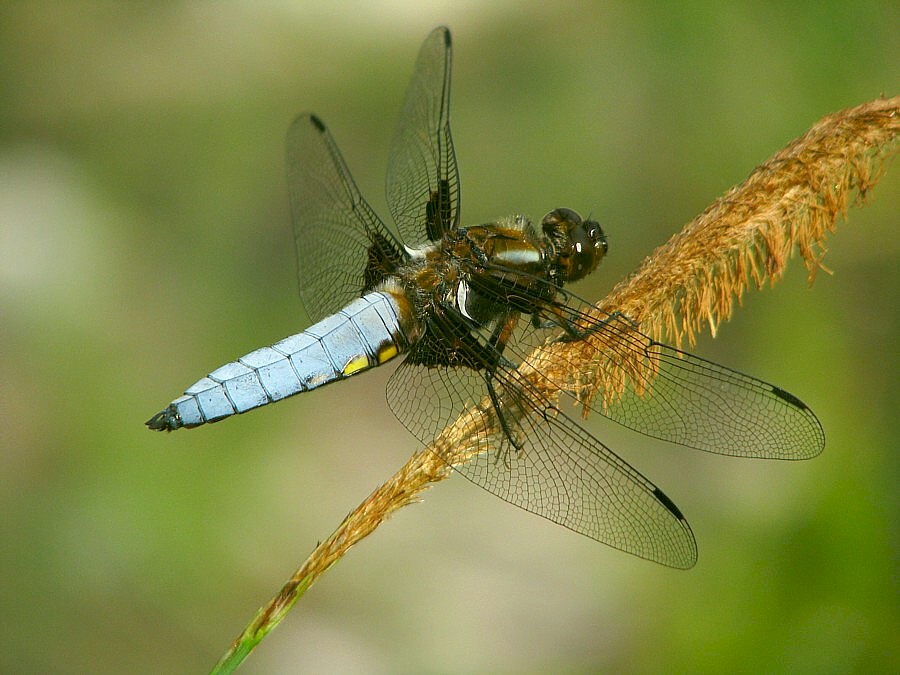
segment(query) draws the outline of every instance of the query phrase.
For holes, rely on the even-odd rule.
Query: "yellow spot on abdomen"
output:
[[[343,369],[342,374],[345,376],[349,376],[366,369],[370,367],[367,355],[361,355],[350,360]]]
[[[380,347],[377,356],[379,365],[397,356],[398,352],[396,345],[389,343]]]

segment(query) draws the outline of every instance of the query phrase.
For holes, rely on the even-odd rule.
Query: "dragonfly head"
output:
[[[581,279],[593,271],[607,251],[607,239],[598,222],[589,219],[585,220],[576,212],[567,208],[559,208],[551,211],[543,217],[541,225],[545,237],[551,245],[554,253],[557,278],[563,284]]]

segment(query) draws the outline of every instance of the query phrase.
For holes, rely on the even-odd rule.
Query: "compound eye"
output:
[[[597,261],[593,244],[587,231],[582,227],[577,227],[570,230],[571,246],[569,257],[569,279],[573,280],[581,278],[593,270]]]
[[[605,234],[597,221],[589,220],[584,222],[584,227],[588,237],[594,247],[598,252],[601,257],[607,253],[608,249],[608,244]]]
[[[568,253],[561,262],[563,264],[567,281],[574,281],[582,278],[589,274],[595,269],[606,252],[607,246],[606,238],[600,226],[596,221],[589,220],[580,223],[569,230],[568,235],[570,243]]]
[[[581,224],[582,220],[581,216],[572,209],[564,208],[557,208],[547,213],[542,220],[542,229],[546,235],[551,236],[566,232],[572,228],[576,227]]]

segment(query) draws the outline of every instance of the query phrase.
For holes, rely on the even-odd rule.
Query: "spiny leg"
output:
[[[514,438],[496,390],[494,384],[495,373],[493,368],[500,367],[515,368],[514,364],[502,357],[505,347],[512,335],[518,320],[518,314],[510,313],[503,321],[499,322],[490,339],[489,343],[499,358],[497,365],[491,368],[486,368],[484,372],[485,383],[493,406],[504,435],[512,446],[517,452],[522,450],[523,444]],[[511,393],[507,391],[507,396]]]

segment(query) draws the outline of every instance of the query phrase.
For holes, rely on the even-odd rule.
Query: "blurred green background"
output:
[[[0,405],[2,409],[2,619],[0,669],[4,672],[205,672],[320,539],[417,447],[382,400],[390,368],[211,427],[168,435],[151,434],[142,423],[202,374],[242,354],[302,329],[307,322],[297,297],[283,158],[283,136],[294,114],[312,108],[330,125],[364,194],[386,216],[383,181],[389,142],[418,47],[433,25],[450,24],[455,44],[453,121],[463,188],[463,220],[472,224],[515,211],[537,216],[565,205],[599,218],[610,237],[610,257],[579,293],[596,300],[653,249],[734,183],[825,114],[899,90],[900,12],[896,3],[516,3],[154,3],[8,3],[0,13]],[[773,289],[753,293],[715,341],[704,337],[696,352],[785,387],[814,408],[827,432],[826,453],[804,464],[743,461],[672,447],[591,419],[590,428],[665,490],[691,519],[701,559],[689,573],[669,570],[614,551],[505,504],[457,477],[426,493],[425,504],[404,510],[329,572],[250,658],[242,672],[898,672],[898,300],[898,173],[894,166],[864,209],[853,209],[830,242],[827,266],[811,289],[799,264]]]

